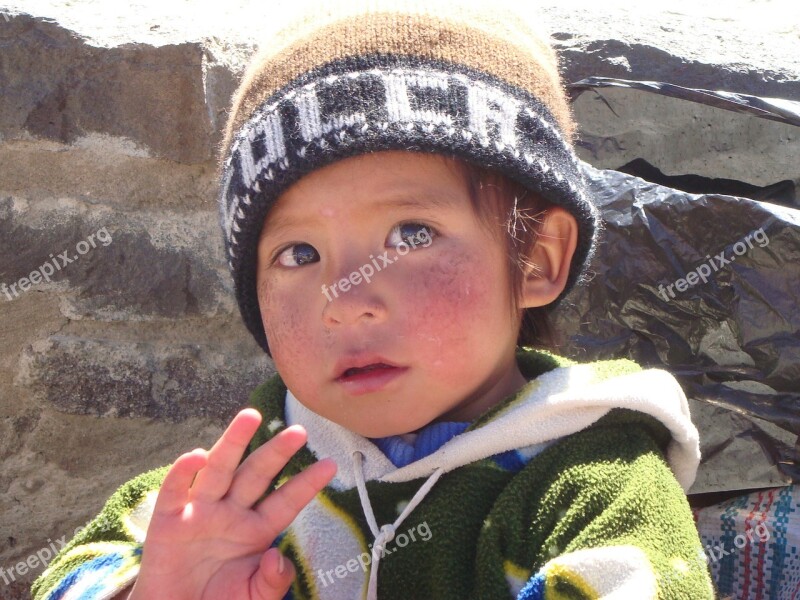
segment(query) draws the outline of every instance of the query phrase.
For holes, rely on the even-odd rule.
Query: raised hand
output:
[[[140,573],[128,599],[209,600],[270,600],[283,598],[295,576],[294,566],[270,545],[306,505],[333,477],[337,468],[331,459],[321,460],[294,477],[259,502],[272,480],[295,452],[305,443],[306,433],[301,426],[290,426],[254,452],[239,466],[241,458],[262,419],[255,409],[245,409],[237,415],[210,451],[198,449],[183,455],[172,465],[161,486],[144,543]]]

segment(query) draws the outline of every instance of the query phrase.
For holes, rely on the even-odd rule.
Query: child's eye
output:
[[[290,267],[295,267],[314,262],[320,259],[318,252],[311,245],[304,243],[300,243],[291,245],[282,250],[276,257],[276,261],[283,266]]]
[[[386,245],[390,247],[397,247],[401,242],[413,248],[418,246],[422,246],[426,247],[430,245],[437,232],[431,227],[420,223],[410,222],[396,225],[391,231],[387,239]]]

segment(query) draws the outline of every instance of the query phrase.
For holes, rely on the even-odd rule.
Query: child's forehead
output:
[[[284,213],[301,213],[329,209],[339,205],[352,204],[353,210],[367,211],[388,208],[450,208],[461,200],[467,192],[466,178],[453,159],[439,154],[402,151],[386,151],[355,156],[339,160],[307,174],[280,194],[267,216]]]

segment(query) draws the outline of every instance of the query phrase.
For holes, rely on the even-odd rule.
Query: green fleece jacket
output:
[[[674,378],[662,370],[643,370],[626,359],[580,365],[543,352],[520,351],[516,357],[528,384],[490,410],[433,453],[398,469],[372,442],[306,409],[276,375],[255,390],[250,400],[265,416],[250,451],[290,424],[301,423],[308,432],[308,443],[287,464],[275,486],[321,457],[333,457],[339,469],[333,481],[299,515],[276,542],[297,567],[298,576],[287,599],[451,599],[703,599],[715,597],[702,548],[684,492],[693,481],[699,460],[697,432],[690,420],[686,399]],[[109,598],[135,580],[150,512],[166,467],[142,475],[120,487],[99,516],[66,547],[33,586],[33,599]]]

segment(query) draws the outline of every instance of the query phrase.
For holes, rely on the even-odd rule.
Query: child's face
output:
[[[257,281],[260,310],[275,365],[288,388],[309,409],[364,436],[379,437],[413,431],[435,420],[471,420],[525,384],[513,357],[521,317],[511,313],[510,284],[504,244],[489,233],[474,214],[464,179],[439,156],[393,151],[345,159],[307,175],[281,195],[266,221],[259,244]],[[347,370],[372,364],[372,370]]]

